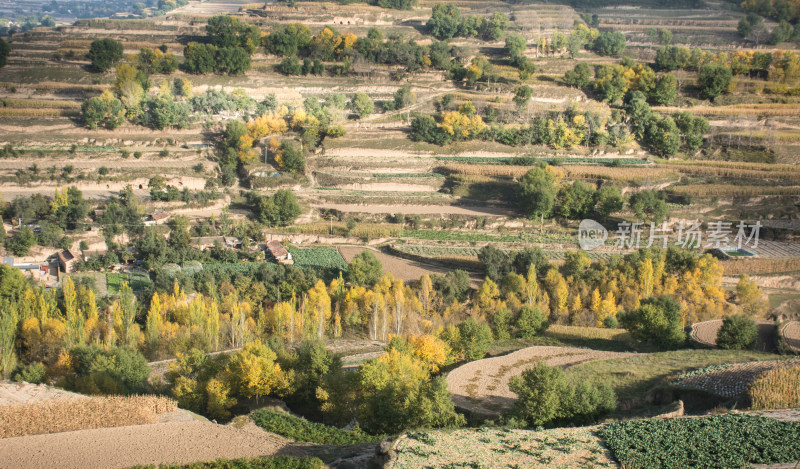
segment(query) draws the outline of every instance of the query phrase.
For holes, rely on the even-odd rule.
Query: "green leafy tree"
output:
[[[666,217],[668,211],[668,207],[663,197],[663,192],[651,190],[643,190],[632,195],[629,201],[631,208],[639,219],[652,221],[658,224],[662,222]]]
[[[701,116],[694,116],[687,111],[673,114],[673,118],[680,132],[681,138],[685,147],[691,150],[696,150],[702,146],[705,134],[709,132],[710,126],[708,120]]]
[[[492,332],[490,326],[486,323],[477,321],[473,318],[469,318],[456,326],[454,330],[445,330],[442,338],[463,360],[472,361],[483,358],[486,354],[493,340]]]
[[[370,97],[365,93],[360,92],[355,94],[351,100],[350,105],[351,109],[356,113],[359,118],[363,118],[371,115],[374,111],[374,103]]]
[[[616,408],[616,397],[612,389],[606,384],[595,385],[587,382],[576,383],[567,379],[563,371],[557,367],[552,367],[540,362],[533,367],[524,371],[521,375],[512,377],[508,388],[518,396],[512,407],[511,414],[525,421],[529,425],[551,425],[556,423],[587,424]]]
[[[301,150],[300,150],[290,142],[284,142],[280,144],[279,150],[281,153],[282,168],[287,171],[294,173],[303,173],[305,169],[305,158]]]
[[[197,74],[206,74],[216,72],[216,60],[218,49],[216,46],[209,44],[203,44],[195,42],[189,42],[184,49],[184,67],[187,72]]]
[[[524,338],[533,338],[546,330],[549,325],[545,315],[540,309],[526,305],[521,308],[518,314],[516,324],[517,336]]]
[[[668,105],[672,103],[677,96],[677,78],[671,74],[664,74],[656,79],[655,86],[649,93],[649,99],[653,104],[662,105]]]
[[[123,46],[120,42],[110,38],[95,39],[90,46],[88,57],[95,69],[100,72],[105,72],[115,66],[123,57]]]
[[[619,212],[623,208],[624,204],[622,196],[619,188],[609,185],[603,185],[600,189],[595,192],[594,203],[594,212],[604,218],[608,217],[613,213]]]
[[[653,116],[647,124],[644,134],[644,140],[653,152],[661,156],[671,156],[679,151],[681,144],[681,134],[674,120],[670,117],[662,117]]]
[[[662,349],[677,349],[685,343],[686,337],[682,326],[681,307],[674,298],[666,296],[654,297],[643,299],[639,308],[621,316],[621,326],[628,330],[635,339],[643,343],[650,343]]]
[[[456,36],[461,28],[462,18],[460,9],[456,6],[452,4],[435,4],[432,9],[432,15],[426,24],[426,28],[431,35],[440,40],[450,39]]]
[[[580,88],[588,87],[591,83],[593,78],[593,70],[589,64],[582,62],[575,66],[573,70],[567,71],[564,76],[564,82],[568,85]]]
[[[738,350],[752,349],[755,345],[758,338],[758,327],[754,320],[744,314],[738,315],[728,316],[723,319],[723,323],[717,334],[716,343],[721,349]]]
[[[541,167],[537,167],[532,169],[521,178],[518,187],[517,199],[521,209],[525,215],[531,218],[541,217],[549,217],[553,210],[555,201],[556,191],[554,180],[550,174]]]
[[[533,93],[532,88],[526,85],[521,85],[523,86],[516,87],[514,91],[515,93],[513,100],[516,106],[520,108],[525,106],[530,100]]]
[[[368,250],[365,250],[355,256],[348,266],[348,281],[358,285],[371,286],[377,282],[383,274],[382,264],[375,254]]]
[[[713,100],[720,95],[727,92],[732,79],[732,72],[730,68],[724,65],[714,64],[706,64],[701,67],[699,73],[698,84],[702,97]]]
[[[620,32],[615,31],[611,32],[606,31],[600,33],[594,42],[594,49],[599,55],[619,57],[625,49],[626,45],[626,37]]]

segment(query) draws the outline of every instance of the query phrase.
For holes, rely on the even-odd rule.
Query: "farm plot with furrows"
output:
[[[447,376],[448,387],[457,406],[475,413],[487,415],[496,415],[510,406],[516,400],[516,396],[508,387],[510,379],[539,362],[552,366],[566,367],[593,361],[635,356],[635,353],[608,352],[574,347],[534,346],[517,351],[507,355],[479,360],[465,364],[451,371]]]
[[[690,336],[696,342],[702,345],[710,347],[716,347],[717,334],[722,326],[723,319],[717,319],[692,324]],[[758,327],[759,334],[755,348],[755,350],[771,351],[774,347],[775,335],[776,333],[774,321],[756,320]]]
[[[710,366],[706,368],[691,371],[680,374],[669,383],[676,387],[686,389],[697,389],[709,392],[723,397],[732,398],[743,397],[751,383],[766,371],[778,368],[800,365],[800,359],[791,359],[738,363],[732,363]]]
[[[785,345],[796,352],[800,353],[800,321],[790,321],[783,325],[780,329],[779,333],[783,340]]]
[[[602,445],[595,433],[596,426],[538,431],[515,429],[486,428],[411,432],[402,436],[396,444],[396,459],[388,467],[395,469],[407,469],[424,467],[459,468],[554,468],[617,468],[610,454]]]
[[[425,245],[396,245],[395,249],[410,254],[434,258],[468,258],[476,260],[481,247],[461,246]],[[543,250],[544,254],[551,260],[564,260],[567,251],[559,250]],[[595,260],[605,259],[614,254],[611,252],[595,251],[591,251],[586,253],[590,259]]]

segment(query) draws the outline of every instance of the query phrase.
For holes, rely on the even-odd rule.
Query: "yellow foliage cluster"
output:
[[[479,115],[468,116],[458,111],[448,111],[441,115],[441,122],[437,125],[450,135],[458,139],[465,139],[473,135],[478,134],[485,129],[485,124]]]

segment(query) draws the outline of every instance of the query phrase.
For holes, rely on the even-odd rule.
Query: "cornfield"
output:
[[[761,375],[757,380],[753,382],[748,390],[748,395],[753,409],[779,409],[800,407],[800,366],[795,366],[791,367],[782,367],[771,370]]]
[[[22,85],[18,83],[8,82],[0,82],[0,87],[8,88],[15,87],[30,87],[37,90],[58,91],[65,91],[69,90],[82,91],[96,91],[101,92],[112,87],[108,84],[82,84],[47,81],[40,82],[28,85],[29,84]]]
[[[657,180],[678,177],[678,172],[672,168],[650,167],[610,167],[595,165],[570,165],[561,167],[568,177],[579,179],[600,179],[626,181],[638,181],[646,179]],[[532,167],[516,165],[498,165],[451,163],[442,166],[436,169],[444,173],[473,176],[516,178],[523,177]]]
[[[674,165],[669,165],[683,174],[722,177],[753,179],[773,179],[787,181],[800,181],[800,173],[794,168],[782,171],[778,169],[743,169],[726,166]]]
[[[717,184],[701,184],[699,185],[691,185],[679,186],[671,188],[671,192],[682,194],[696,196],[754,196],[777,195],[800,195],[800,186],[748,186]]]
[[[727,106],[694,106],[690,108],[692,113],[696,115],[719,116],[739,116],[743,115],[756,116],[766,115],[773,116],[793,116],[797,115],[797,104],[788,104],[772,103],[770,104],[743,104]],[[683,111],[685,108],[670,106],[659,106],[653,108],[653,111],[670,114]]]
[[[55,109],[80,108],[81,104],[80,102],[69,100],[28,99],[2,98],[4,99],[0,99],[0,107],[7,108],[47,109]]]
[[[0,406],[0,438],[91,429],[156,423],[158,419],[157,414],[174,411],[178,408],[175,400],[158,396],[133,396],[127,397],[115,396],[113,397],[95,397],[58,400]]]
[[[13,108],[0,108],[0,116],[27,117],[69,117],[77,115],[79,111],[75,110],[61,109],[49,109]]]
[[[754,259],[736,260],[720,261],[720,265],[723,267],[725,275],[760,274],[783,272],[800,271],[800,259],[794,258],[785,258],[781,259]]]

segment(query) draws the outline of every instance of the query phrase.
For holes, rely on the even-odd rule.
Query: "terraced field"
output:
[[[716,347],[717,334],[722,326],[723,319],[712,320],[696,323],[691,326],[691,331],[690,335],[692,339],[699,344],[709,347]],[[776,329],[774,321],[756,320],[758,326],[759,334],[755,348],[755,350],[771,352],[775,350],[776,344]]]
[[[800,353],[800,321],[790,321],[781,327],[779,334],[783,339],[786,346],[798,353]]]
[[[776,368],[800,365],[800,359],[792,359],[788,360],[776,360],[716,365],[703,369],[683,373],[669,383],[678,388],[703,390],[723,397],[732,398],[744,397],[750,384],[762,374],[767,371]]]
[[[638,355],[634,353],[611,352],[571,347],[533,346],[502,356],[479,360],[465,364],[451,371],[447,376],[448,387],[457,406],[472,412],[485,415],[496,415],[511,405],[517,396],[507,388],[511,377],[519,375],[526,369],[539,362],[552,366],[567,368],[571,366],[594,361],[629,357]]]

